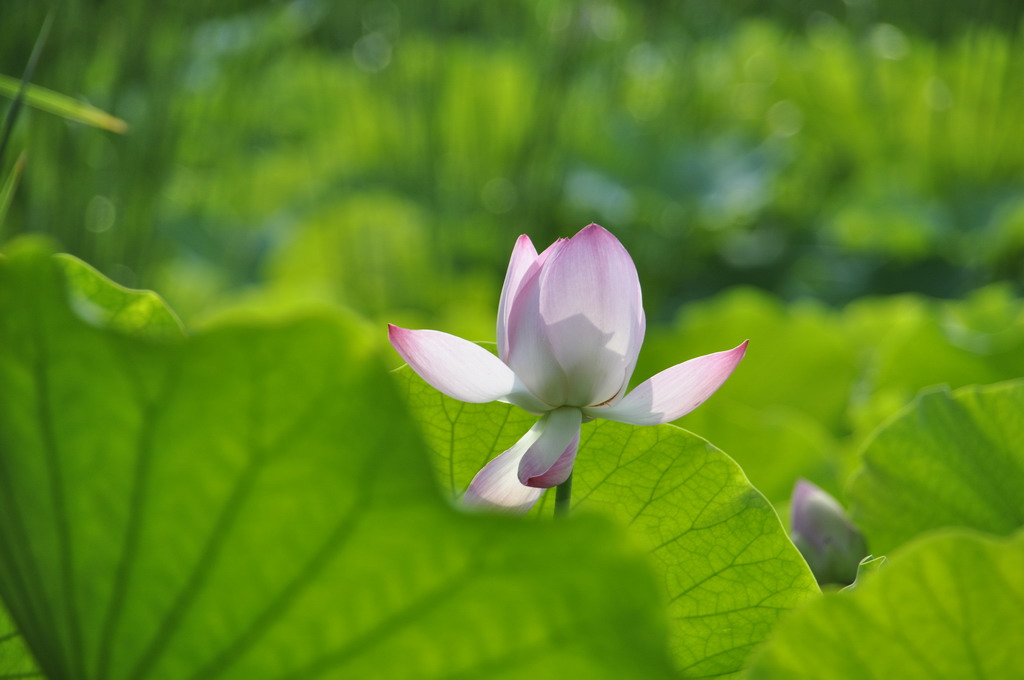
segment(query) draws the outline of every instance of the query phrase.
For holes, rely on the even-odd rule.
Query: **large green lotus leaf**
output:
[[[887,565],[854,590],[827,594],[785,618],[753,661],[746,677],[750,680],[856,680],[897,677],[906,680],[945,678],[964,680],[1024,678],[1024,618],[1024,534],[1009,540],[950,530],[912,542],[891,557]]]
[[[717,677],[740,669],[749,651],[765,638],[780,614],[819,590],[804,561],[786,535],[772,506],[749,482],[737,464],[705,440],[675,426],[639,427],[599,420],[583,429],[580,459],[574,479],[574,508],[601,510],[627,524],[653,557],[669,602],[671,645],[676,660],[687,677]]]
[[[669,667],[659,595],[643,561],[614,526],[595,517],[555,524],[465,515],[451,508],[436,491],[422,443],[376,354],[377,345],[352,322],[333,315],[269,324],[237,322],[170,342],[84,322],[67,300],[65,275],[42,246],[28,241],[0,260],[0,594],[46,677],[108,680],[245,678],[666,677]]]
[[[795,408],[782,406],[753,406],[716,394],[706,403],[680,421],[688,429],[705,435],[733,457],[753,484],[779,511],[788,505],[795,481],[799,478],[813,479],[819,486],[838,495],[841,489],[842,467],[839,455],[840,445],[823,424]]]
[[[876,433],[863,450],[863,466],[853,481],[850,491],[852,520],[865,532],[872,553],[883,554],[927,530],[943,527],[966,527],[997,534],[1009,534],[1024,524],[1024,434],[1024,382],[1017,381],[986,387],[966,387],[955,392],[939,391],[924,394]]]
[[[603,420],[584,425],[574,474],[573,513],[600,512],[627,525],[635,541],[650,552],[669,609],[671,646],[676,664],[686,677],[718,677],[739,671],[749,651],[764,639],[780,614],[819,590],[807,566],[786,535],[772,506],[751,486],[736,463],[706,441],[674,426],[638,427]],[[434,453],[435,469],[443,487],[456,501],[482,465],[516,441],[535,422],[535,417],[507,404],[464,404],[438,393],[406,367],[395,373]],[[550,508],[540,504],[540,513],[550,513]]]

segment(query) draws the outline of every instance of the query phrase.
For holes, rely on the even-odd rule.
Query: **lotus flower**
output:
[[[528,236],[519,236],[512,254],[499,303],[497,323],[497,356],[470,341],[435,330],[407,330],[389,324],[389,340],[404,360],[430,385],[452,398],[471,403],[507,401],[541,417],[515,445],[489,462],[473,479],[464,497],[465,504],[526,512],[545,490],[569,479],[578,450],[581,423],[598,418],[645,426],[673,421],[700,405],[723,384],[745,354],[746,342],[733,349],[692,359],[655,375],[626,393],[644,337],[645,320],[637,271],[628,253],[610,232],[593,223],[569,239],[560,239],[538,255]]]

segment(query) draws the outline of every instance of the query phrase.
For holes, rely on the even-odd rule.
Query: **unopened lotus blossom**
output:
[[[867,546],[863,536],[847,515],[837,500],[818,486],[800,478],[794,488],[791,506],[791,530],[792,540],[806,560],[820,585],[831,584],[848,585],[856,579],[859,562],[867,555]]]
[[[698,357],[664,370],[627,392],[646,330],[638,273],[627,251],[609,231],[593,223],[569,239],[559,239],[539,255],[527,235],[520,236],[513,250],[500,298],[497,321],[497,356],[475,343],[436,330],[407,330],[389,324],[389,340],[404,360],[430,385],[454,399],[472,403],[507,401],[541,417],[516,444],[489,462],[473,479],[464,497],[465,504],[526,512],[545,490],[569,479],[577,453],[581,424],[597,417],[641,426],[672,422],[699,406],[723,384],[745,354],[746,342],[730,350]]]

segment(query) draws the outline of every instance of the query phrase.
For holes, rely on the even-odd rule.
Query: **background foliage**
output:
[[[855,631],[879,625],[870,613],[892,598],[910,603],[889,625],[935,618],[937,611],[992,609],[995,622],[1019,618],[990,590],[960,593],[957,574],[1010,575],[1003,596],[1020,592],[1019,576],[999,565],[1020,564],[1020,539],[948,532],[951,526],[1005,536],[1020,529],[1020,383],[1024,368],[1024,20],[1024,5],[1010,0],[953,1],[618,2],[611,0],[503,3],[299,0],[153,3],[64,0],[54,10],[52,30],[32,79],[51,109],[23,108],[0,166],[0,250],[24,234],[44,235],[83,260],[57,259],[70,312],[112,343],[175,343],[185,334],[253,320],[305,318],[295,308],[344,306],[369,323],[357,336],[394,367],[400,363],[384,342],[383,322],[434,328],[489,342],[504,268],[515,236],[527,232],[540,247],[595,220],[615,232],[637,261],[650,326],[635,381],[689,357],[751,341],[747,357],[720,393],[680,423],[697,437],[668,426],[617,450],[618,426],[601,426],[591,459],[580,457],[581,509],[623,523],[638,554],[657,544],[657,531],[677,532],[712,576],[699,598],[679,600],[666,623],[648,598],[632,616],[657,639],[664,623],[678,673],[736,672],[785,611],[810,601],[753,663],[751,677],[794,677],[808,630],[836,620]],[[872,550],[893,558],[851,592],[818,598],[766,500],[785,521],[793,482],[812,479],[850,507]],[[414,400],[408,407],[423,439],[407,464],[434,463],[444,495],[458,494],[485,456],[529,424],[488,405],[448,420]],[[0,10],[0,97],[15,90],[49,5],[31,0],[9,0]],[[971,649],[946,643],[943,630],[906,624],[921,635],[866,662],[839,640],[815,646],[818,664],[864,675],[938,644],[951,668],[970,661]],[[717,555],[665,508],[731,508],[749,509]],[[672,597],[678,554],[648,558],[649,574],[629,556],[595,553],[586,558],[620,570]],[[67,596],[59,562],[10,606],[16,617]],[[0,675],[32,673],[21,633],[0,610]],[[38,305],[6,324],[0,360],[9,369],[30,343],[25,334]],[[1010,637],[1024,625],[993,627],[990,666],[977,672],[1010,677],[1017,671],[998,652],[1024,643]],[[124,120],[127,130],[91,111],[104,130],[52,113],[64,106],[52,93],[61,93]],[[658,495],[657,475],[686,477],[687,463],[719,482],[685,487],[688,501]],[[481,527],[447,512],[425,485],[415,492],[437,523],[459,522],[458,536],[476,536]],[[562,541],[578,547],[610,528],[597,524],[542,538],[543,551]],[[651,496],[653,505],[601,492],[610,472]],[[599,621],[627,604],[567,596],[567,612],[582,604]],[[770,553],[770,579],[748,588],[743,564]],[[603,653],[610,669],[633,658],[570,640],[580,658]],[[543,647],[559,636],[558,626],[511,640]],[[94,360],[77,377],[116,393]],[[295,328],[297,353],[331,351]],[[172,303],[112,286],[99,272],[123,285],[155,289]],[[61,655],[45,668],[55,678],[79,668]],[[172,645],[167,668],[200,658]],[[927,599],[912,586],[926,576],[938,595]],[[459,429],[465,450],[438,445]],[[47,546],[46,517],[29,516]],[[495,642],[484,666],[510,652]],[[115,424],[142,417],[117,407]],[[214,487],[231,481],[219,470],[206,480]],[[672,462],[664,441],[689,454]],[[10,562],[2,573],[34,573]],[[49,639],[39,623],[34,650]],[[80,616],[101,616],[83,601]]]
[[[834,303],[873,293],[915,292],[952,297],[997,280],[1021,285],[1024,226],[1020,179],[1024,163],[1024,98],[1021,6],[1015,2],[877,3],[870,0],[819,3],[585,2],[440,3],[429,10],[415,2],[183,2],[157,7],[128,0],[99,4],[62,2],[34,81],[94,104],[128,121],[131,133],[119,137],[30,110],[17,128],[16,146],[31,154],[4,233],[44,232],[121,282],[158,288],[189,318],[248,288],[340,300],[369,314],[431,321],[441,316],[482,334],[509,245],[520,232],[542,244],[594,220],[614,230],[638,260],[652,318],[665,320],[683,303],[744,282],[792,298],[814,297]],[[47,6],[16,0],[5,5],[0,72],[19,77]]]

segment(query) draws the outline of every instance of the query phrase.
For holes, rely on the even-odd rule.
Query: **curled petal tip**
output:
[[[706,357],[719,357],[727,363],[731,364],[729,371],[733,370],[745,356],[749,344],[749,340],[745,340],[741,343],[732,349],[709,355]]]
[[[415,332],[393,324],[388,323],[388,336],[389,340],[395,348],[401,354],[401,346],[406,335]]]
[[[609,238],[616,243],[619,243],[617,238],[607,229],[596,223],[591,223],[579,231],[573,238],[583,237],[584,238]]]
[[[412,332],[406,329],[390,323],[388,323],[388,339],[393,347],[402,357],[408,364],[408,361],[405,357],[402,345],[403,339],[403,335]]]
[[[743,342],[732,349],[721,353],[731,361],[733,365],[731,370],[734,370],[737,365],[744,359],[749,345],[749,340],[744,340]]]

